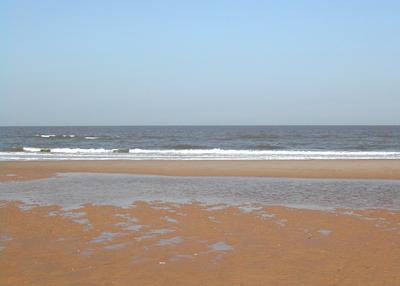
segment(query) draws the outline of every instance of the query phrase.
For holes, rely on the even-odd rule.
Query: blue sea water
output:
[[[82,126],[78,127],[0,127],[0,160],[72,160],[76,159],[97,160],[111,160],[115,159],[134,160],[170,159],[181,160],[267,160],[302,159],[400,159],[400,126],[104,126]]]

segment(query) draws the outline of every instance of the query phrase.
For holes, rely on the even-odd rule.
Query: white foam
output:
[[[51,134],[36,134],[35,136],[43,138],[51,138],[58,137],[69,138],[73,138],[77,136],[73,134],[65,134],[61,135]]]
[[[48,138],[55,137],[57,136],[54,134],[40,134],[36,135],[36,136],[44,138]]]
[[[162,150],[140,149],[130,149],[129,152],[118,152],[119,149],[91,148],[51,148],[23,147],[24,152],[0,152],[0,160],[77,160],[81,159],[90,160],[185,160],[304,160],[327,159],[400,159],[400,152],[372,151],[306,151],[284,150],[245,150],[209,149],[190,149],[178,150],[170,149]]]
[[[90,154],[105,153],[109,153],[113,151],[102,148],[97,148],[99,149],[93,148],[86,149],[78,148],[51,148],[51,153],[71,154]]]
[[[23,147],[23,151],[28,152],[40,152],[41,148],[27,147]]]

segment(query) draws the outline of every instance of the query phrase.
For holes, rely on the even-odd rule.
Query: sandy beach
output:
[[[253,208],[220,204],[150,202],[136,201],[129,207],[87,204],[77,209],[65,209],[58,205],[27,205],[18,201],[2,201],[0,211],[0,285],[133,285],[232,285],[400,285],[398,270],[400,263],[400,214],[399,210],[371,209],[362,210],[340,209],[323,211],[275,206],[258,206]],[[355,178],[400,179],[400,166],[398,161],[324,161],[256,162],[133,161],[83,162],[70,161],[66,162],[0,162],[1,182],[46,178],[57,173],[75,172],[117,173],[186,176],[265,176],[313,178]]]
[[[84,172],[141,174],[175,176],[239,176],[272,177],[313,178],[363,179],[400,179],[400,160],[333,160],[263,161],[250,161],[246,160],[236,161],[185,161],[181,160],[173,161],[168,160],[160,161],[153,160],[145,161],[74,161],[63,161],[0,162],[0,181],[42,178],[52,176],[58,172]],[[7,176],[7,174],[15,174],[15,176]]]
[[[25,208],[15,202],[3,202],[0,210],[1,248],[0,263],[0,285],[260,285],[398,285],[400,281],[398,270],[400,259],[400,215],[399,211],[373,210],[358,211],[340,210],[326,212],[278,207],[265,207],[249,213],[236,207],[208,206],[193,204],[178,205],[172,204],[136,202],[132,208],[118,208],[110,206],[85,206],[77,210],[63,210],[56,206]]]

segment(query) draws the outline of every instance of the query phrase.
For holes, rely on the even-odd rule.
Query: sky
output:
[[[299,124],[400,124],[400,1],[323,1],[217,1],[130,1],[74,0],[64,1],[42,0],[1,0],[0,8],[0,125],[276,125]]]

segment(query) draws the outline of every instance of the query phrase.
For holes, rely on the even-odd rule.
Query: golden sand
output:
[[[247,213],[237,207],[209,206],[188,203],[183,205],[137,202],[134,208],[88,205],[78,210],[66,211],[56,206],[40,207],[24,210],[19,203],[6,202],[0,210],[1,247],[0,262],[0,285],[204,285],[400,285],[400,213],[382,210],[353,211],[341,210],[327,212],[276,207],[264,207]]]
[[[301,160],[297,161],[45,161],[23,162],[0,162],[0,180],[9,180],[41,178],[51,176],[58,172],[96,172],[142,174],[146,174],[176,176],[243,176],[276,177],[317,178],[347,178],[370,179],[400,179],[400,160]],[[7,176],[7,174],[15,174],[18,176]]]
[[[296,209],[278,206],[263,206],[253,209],[222,205],[179,204],[135,202],[131,208],[87,205],[77,210],[64,210],[57,206],[38,206],[28,207],[20,202],[2,201],[0,205],[0,285],[155,285],[308,285],[400,285],[400,211],[380,210],[347,210],[323,211]],[[176,175],[223,175],[305,177],[400,179],[399,161],[354,161],[212,162],[138,161],[88,162],[0,162],[0,181],[42,178],[61,172],[101,172]]]

